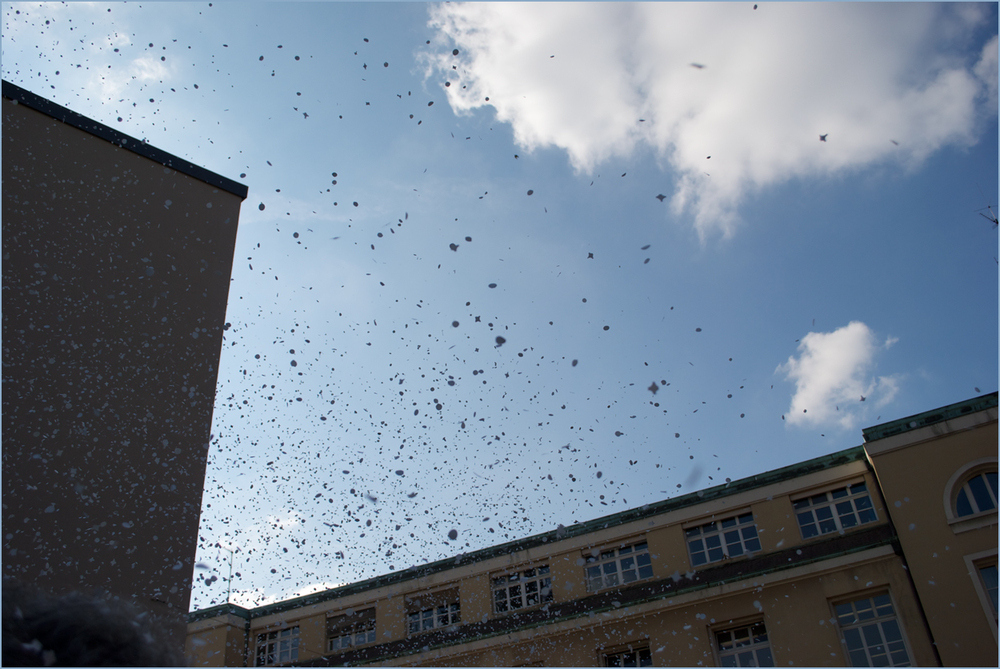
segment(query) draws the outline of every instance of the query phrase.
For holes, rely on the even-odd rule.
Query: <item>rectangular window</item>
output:
[[[492,579],[492,586],[494,609],[495,613],[504,613],[534,606],[546,602],[551,602],[553,597],[548,565],[539,566]]]
[[[889,595],[884,593],[872,597],[836,604],[834,608],[843,641],[852,665],[856,667],[897,666],[910,666],[910,660],[902,632]]]
[[[298,657],[299,637],[299,626],[293,627],[257,635],[255,666],[270,666],[297,661]]]
[[[408,613],[408,635],[416,634],[460,623],[460,606],[457,601],[450,604],[444,604],[434,607]]]
[[[625,650],[618,652],[604,654],[603,658],[605,667],[652,667],[652,662],[651,653],[649,648],[641,648],[633,650]]]
[[[376,620],[374,607],[362,611],[336,616],[329,619],[327,625],[328,639],[327,652],[342,652],[350,648],[370,644],[376,642]]]
[[[692,527],[685,530],[692,566],[697,566],[760,551],[761,546],[752,512]]]
[[[716,632],[716,639],[719,656],[720,666],[725,667],[774,667],[774,663],[766,630],[763,621],[751,624]]]
[[[644,541],[630,546],[603,550],[597,555],[589,555],[585,557],[586,563],[585,570],[588,591],[593,592],[602,589],[631,583],[635,581],[652,577],[653,573],[647,543]]]
[[[863,524],[874,522],[877,518],[865,482],[855,484],[793,501],[799,526],[804,539],[844,530]]]
[[[977,565],[977,570],[983,586],[987,601],[991,606],[995,623],[998,618],[998,567],[996,561],[991,564]]]

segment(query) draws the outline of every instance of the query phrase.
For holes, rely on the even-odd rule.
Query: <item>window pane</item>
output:
[[[843,604],[839,604],[835,606],[835,610],[839,624],[844,625],[852,624],[855,620],[852,604],[848,603]]]
[[[822,506],[824,507],[819,507],[814,510],[817,519],[820,521],[828,520],[833,518],[833,514],[832,509],[828,506]]]
[[[865,667],[870,666],[868,660],[867,655],[863,649],[861,650],[849,651],[849,656],[853,667]]]
[[[882,623],[882,629],[886,642],[890,643],[903,640],[902,639],[901,631],[896,620],[892,619],[893,620],[888,620]]]
[[[871,599],[865,599],[854,602],[854,607],[859,621],[868,620],[874,618],[875,614],[873,610]]]
[[[980,475],[975,477],[969,481],[968,485],[971,491],[976,504],[980,512],[995,508],[995,503],[991,500],[984,475]]]
[[[997,489],[998,483],[998,472],[994,471],[992,472],[988,472],[984,475],[986,478],[988,485],[991,490],[995,499],[998,497],[998,493]]]
[[[978,570],[982,578],[988,597],[992,604],[994,614],[996,614],[998,609],[998,568],[995,564],[982,567]]]
[[[836,531],[837,527],[835,522],[832,518],[827,520],[822,520],[820,523],[820,531],[824,534]]]
[[[775,667],[770,648],[766,647],[756,651],[757,665],[759,667]]]
[[[957,516],[960,517],[970,515],[974,512],[964,487],[960,491],[957,498],[956,509]]]
[[[844,630],[844,637],[848,650],[852,652],[859,649],[863,649],[864,646],[861,635],[860,630],[856,628],[849,628]]]
[[[895,614],[892,605],[891,600],[888,594],[881,594],[883,595],[878,595],[873,598],[874,605],[879,616]]]

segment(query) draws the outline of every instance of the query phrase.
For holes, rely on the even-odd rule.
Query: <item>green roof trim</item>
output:
[[[229,614],[242,618],[248,621],[254,617],[252,611],[231,603],[228,603],[204,609],[194,611],[187,614],[187,622],[190,623],[202,620],[223,616]]]
[[[49,100],[28,91],[8,81],[2,80],[2,96],[11,100],[16,104],[22,104],[28,107],[127,150],[237,196],[242,200],[246,199],[249,191],[247,186],[222,176],[157,148],[143,141],[131,137]]]
[[[281,613],[359,593],[404,582],[459,567],[578,536],[736,494],[858,461],[867,461],[864,446],[858,446],[702,490],[595,519],[520,539],[423,565],[413,567],[335,588],[255,608],[248,610],[251,619]],[[201,620],[230,612],[226,606],[248,611],[230,604],[188,613],[188,621]]]
[[[979,397],[966,400],[911,416],[863,429],[862,431],[865,443],[871,442],[956,418],[968,414],[998,407],[998,393],[994,392]]]

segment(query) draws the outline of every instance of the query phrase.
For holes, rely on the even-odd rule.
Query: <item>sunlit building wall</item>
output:
[[[996,399],[994,395],[931,411],[864,430],[865,448],[877,474],[886,504],[944,666],[997,666],[997,449],[998,441]]]
[[[180,645],[189,601],[213,405],[239,213],[246,187],[145,144],[3,81],[2,225],[3,229],[3,574],[53,593],[103,591],[148,611]]]
[[[187,649],[190,663],[200,666],[230,666],[383,664],[397,666],[668,666],[996,665],[996,443],[997,393],[865,430],[866,445],[662,502],[354,584],[250,610],[228,604],[189,614]],[[957,514],[958,492],[978,475],[990,493],[966,520],[946,521],[947,513]],[[945,589],[920,582],[938,578]],[[940,462],[923,451],[943,453]],[[954,560],[940,557],[954,549]]]

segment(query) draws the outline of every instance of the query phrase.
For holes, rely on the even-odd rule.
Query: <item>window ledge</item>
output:
[[[998,524],[998,514],[996,509],[992,509],[988,511],[958,518],[951,518],[947,521],[955,534],[957,534]]]
[[[747,551],[740,555],[736,556],[726,556],[719,560],[703,563],[697,566],[690,567],[692,570],[697,571],[703,569],[715,567],[723,564],[755,558],[761,556],[765,551],[761,550],[759,551]],[[825,535],[819,535],[822,536],[829,536],[829,534]]]

